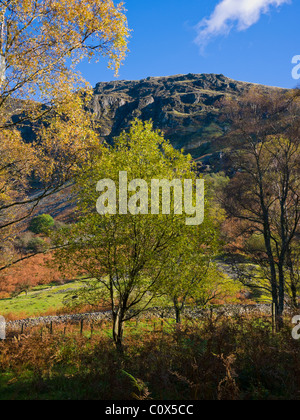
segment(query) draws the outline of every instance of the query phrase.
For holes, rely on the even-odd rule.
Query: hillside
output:
[[[221,107],[220,101],[224,96],[239,97],[255,85],[248,83],[235,81],[222,75],[208,74],[189,74],[166,77],[151,77],[138,81],[115,81],[98,83],[94,90],[94,94],[90,109],[95,115],[101,126],[101,136],[109,142],[123,130],[129,127],[131,121],[136,117],[146,120],[152,119],[155,128],[161,129],[176,148],[182,148],[196,159],[200,160],[207,165],[213,164],[215,166],[220,156],[220,145],[214,141],[221,136],[226,128],[226,123],[220,123],[219,118]],[[258,86],[262,90],[272,92],[275,88],[264,86]]]
[[[189,74],[166,77],[151,77],[138,81],[121,81],[101,82],[96,85],[89,109],[95,116],[100,126],[100,136],[111,144],[114,137],[119,135],[123,129],[127,129],[135,118],[140,118],[144,120],[153,120],[154,127],[163,131],[175,148],[182,149],[191,154],[193,158],[201,163],[201,172],[222,170],[226,164],[226,152],[231,153],[225,141],[217,141],[229,127],[225,120],[222,124],[219,118],[222,108],[220,100],[225,97],[239,98],[254,86],[266,93],[273,92],[277,88],[236,81],[223,75],[209,74]],[[43,201],[37,210],[40,213],[48,213],[61,220],[68,220],[70,215],[74,210],[74,206],[71,202],[70,188]],[[32,125],[26,122],[19,128],[26,141],[31,142],[34,138],[34,133]]]

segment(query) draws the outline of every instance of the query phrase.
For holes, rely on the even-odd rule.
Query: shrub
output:
[[[26,232],[18,236],[14,242],[14,245],[17,250],[21,252],[26,252],[28,249],[28,245],[30,241],[34,238],[34,234],[31,232]]]
[[[48,233],[50,228],[54,227],[55,222],[51,215],[46,214],[42,214],[32,219],[29,225],[29,230],[34,233],[37,234],[46,234]]]
[[[67,225],[66,223],[59,221],[55,221],[53,226],[52,229],[54,231],[58,231],[66,227]]]
[[[263,236],[255,233],[246,241],[246,250],[253,253],[258,252],[264,253],[266,250],[265,244]]]
[[[43,239],[39,238],[34,238],[30,240],[27,245],[27,250],[34,253],[37,253],[46,251],[48,247],[48,245]]]

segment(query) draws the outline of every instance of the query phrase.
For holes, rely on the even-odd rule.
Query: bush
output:
[[[55,221],[55,222],[52,228],[53,231],[58,231],[66,227],[67,225],[66,223],[59,221]]]
[[[37,234],[48,234],[50,228],[54,227],[55,222],[51,215],[44,214],[36,217],[32,219],[29,225],[29,230],[34,233]]]
[[[14,245],[17,250],[21,252],[26,252],[28,249],[28,245],[30,241],[34,238],[34,234],[30,232],[25,232],[16,238],[14,242]]]
[[[246,245],[246,249],[248,252],[255,253],[257,252],[264,253],[266,250],[265,244],[263,236],[255,233],[248,239],[245,245]]]
[[[27,250],[34,253],[38,253],[46,251],[48,247],[48,245],[43,239],[39,238],[34,238],[30,240],[27,245]]]

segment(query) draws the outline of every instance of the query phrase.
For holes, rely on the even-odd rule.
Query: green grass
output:
[[[60,310],[63,306],[63,301],[67,293],[71,291],[66,289],[77,290],[82,287],[82,283],[78,281],[77,281],[63,285],[55,286],[39,286],[31,290],[27,295],[23,293],[17,297],[0,300],[0,314],[4,316],[9,313],[12,313],[17,316],[20,314],[25,313],[31,316],[39,315],[53,309]]]

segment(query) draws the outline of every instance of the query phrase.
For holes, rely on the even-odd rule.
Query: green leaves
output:
[[[42,214],[34,218],[30,221],[29,228],[30,231],[36,234],[48,234],[50,229],[54,226],[55,222],[51,215],[46,214]]]
[[[96,212],[96,204],[99,197],[96,187],[100,180],[109,179],[115,182],[118,208],[120,203],[120,189],[119,174],[123,171],[127,172],[129,182],[133,179],[141,179],[150,184],[152,179],[188,179],[195,180],[191,158],[176,150],[166,141],[160,133],[154,130],[151,122],[144,123],[136,119],[128,133],[122,133],[115,141],[114,146],[105,148],[101,158],[92,165],[85,166],[83,171],[78,174],[75,188],[80,211],[80,219],[60,242],[66,245],[57,254],[58,261],[66,268],[76,268],[79,274],[85,274],[99,282],[107,290],[116,322],[123,322],[148,307],[157,294],[161,294],[165,282],[170,279],[169,272],[170,261],[175,258],[181,245],[188,251],[192,245],[190,234],[193,228],[186,226],[184,214],[177,214],[173,211],[168,214],[151,214],[150,207],[148,214],[133,214],[129,212],[101,215]],[[174,197],[171,201],[171,207],[174,211]],[[135,193],[128,191],[128,199]],[[119,326],[120,335],[119,340],[123,336]]]

